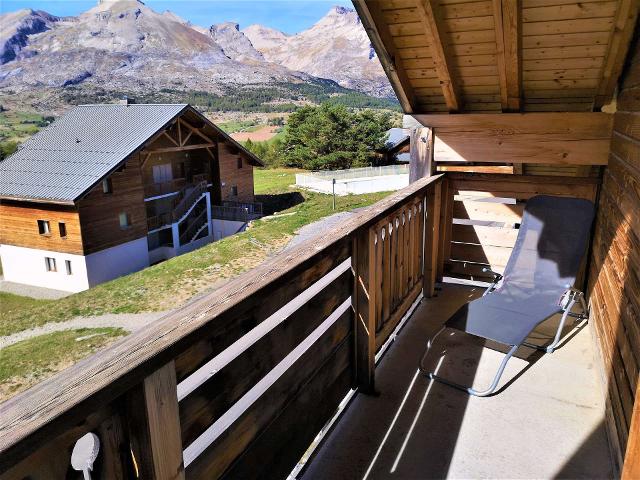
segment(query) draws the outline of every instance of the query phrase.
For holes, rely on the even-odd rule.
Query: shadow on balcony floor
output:
[[[463,303],[482,294],[480,289],[446,284],[437,297],[422,302],[376,369],[376,386],[379,396],[357,395],[318,450],[302,476],[303,480],[324,479],[365,479],[480,478],[612,478],[612,469],[604,422],[604,405],[593,355],[593,345],[589,326],[582,325],[571,331],[559,349],[552,354],[543,354],[524,346],[510,362],[500,383],[508,385],[490,398],[476,398],[418,375],[417,363],[428,337]],[[436,355],[428,361],[442,376],[483,388],[489,384],[502,357],[500,352],[483,346],[483,342],[466,335],[447,335],[434,346],[446,344],[449,353],[443,357]],[[531,338],[541,342],[552,335],[558,319],[554,318],[539,327]]]

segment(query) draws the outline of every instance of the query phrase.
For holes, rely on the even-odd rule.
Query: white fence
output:
[[[390,166],[357,168],[345,170],[324,171],[296,174],[296,185],[303,188],[329,194],[333,193],[335,188],[335,194],[342,196],[350,194],[360,194],[384,191],[398,190],[405,187],[409,184],[409,165],[392,165]]]

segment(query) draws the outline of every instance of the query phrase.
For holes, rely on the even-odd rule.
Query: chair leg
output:
[[[484,390],[477,390],[471,387],[467,387],[439,376],[432,372],[428,372],[424,367],[424,360],[427,356],[431,347],[435,341],[435,340],[446,328],[444,325],[427,343],[427,345],[419,363],[419,371],[432,380],[437,381],[466,392],[471,395],[482,397],[490,395],[496,390],[497,386],[509,360],[518,349],[518,345],[512,346],[508,353],[506,354],[501,363],[492,382],[488,388]]]

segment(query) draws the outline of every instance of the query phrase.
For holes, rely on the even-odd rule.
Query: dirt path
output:
[[[250,132],[237,132],[230,135],[234,140],[243,142],[249,140],[249,138],[252,142],[259,141],[265,141],[270,139],[276,135],[276,131],[278,127],[274,126],[265,126],[257,130]]]
[[[109,327],[122,328],[130,332],[133,332],[153,322],[169,312],[155,312],[136,314],[108,314],[92,317],[77,317],[68,321],[62,322],[51,322],[41,326],[26,330],[21,331],[4,337],[0,337],[0,349],[24,340],[34,337],[58,331],[83,328],[102,328]]]

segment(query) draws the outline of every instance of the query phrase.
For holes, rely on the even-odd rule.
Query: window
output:
[[[56,261],[54,258],[50,257],[45,257],[45,263],[46,271],[49,272],[56,272],[57,270],[56,265]]]
[[[131,225],[131,221],[130,216],[127,212],[123,212],[119,214],[119,218],[120,228],[123,229],[129,228]]]
[[[172,171],[172,167],[170,163],[167,164],[155,165],[152,168],[154,183],[163,183],[171,181],[173,178]]]
[[[65,264],[66,270],[67,275],[71,275],[72,273],[72,268],[71,261],[69,260],[65,260]]]
[[[113,190],[112,189],[112,182],[111,178],[107,178],[102,180],[102,189],[104,194],[111,194]]]
[[[40,235],[50,235],[50,225],[49,221],[43,220],[38,220],[37,222]]]
[[[238,194],[238,187],[236,185],[232,185],[234,186],[231,186],[231,195],[233,196],[237,196]]]
[[[59,222],[59,229],[60,237],[65,238],[67,235],[66,224],[63,222]]]
[[[238,157],[237,160],[237,167],[238,169],[242,169],[243,167],[243,161],[241,157]]]

